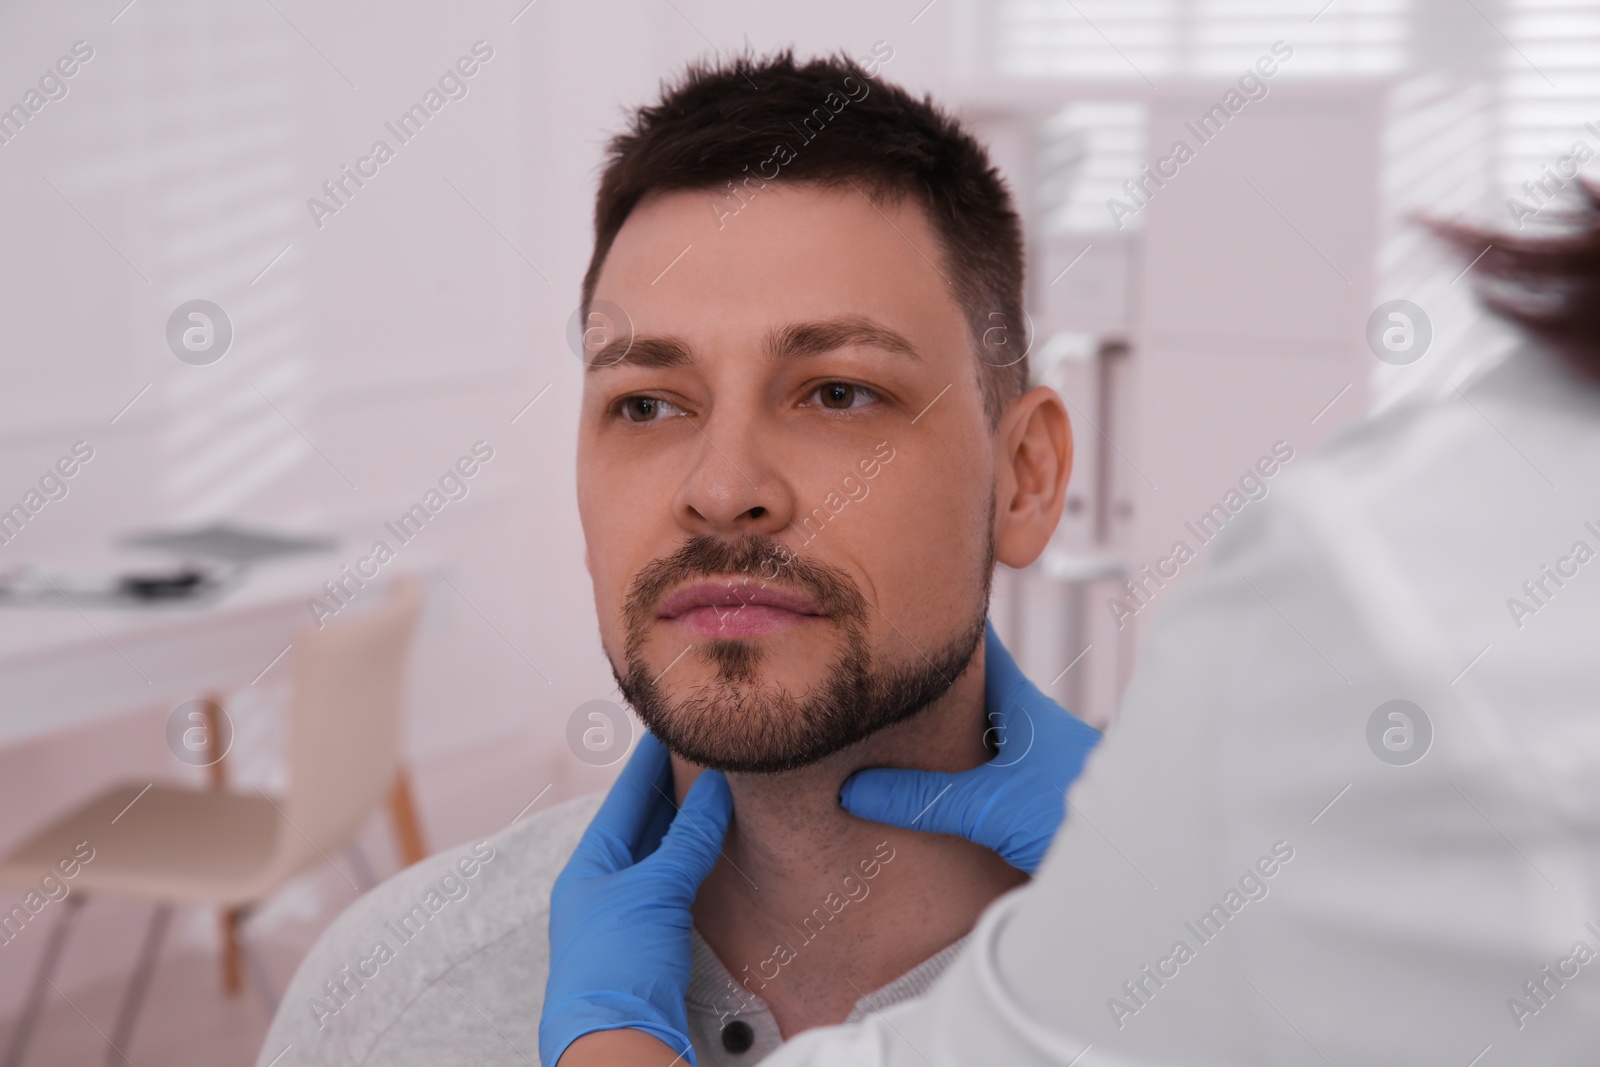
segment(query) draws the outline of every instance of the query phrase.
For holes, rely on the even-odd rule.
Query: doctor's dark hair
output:
[[[941,247],[930,252],[967,321],[988,427],[995,429],[1007,405],[1026,389],[1028,330],[1023,311],[1024,246],[1021,225],[1008,188],[980,143],[928,97],[920,99],[878,77],[878,65],[894,52],[880,41],[866,67],[842,54],[798,63],[789,49],[759,59],[745,54],[719,64],[692,63],[675,85],[663,83],[660,101],[634,110],[628,128],[610,140],[595,207],[595,245],[581,293],[585,320],[605,258],[628,215],[648,194],[705,189],[709,212],[720,221],[769,183],[810,183],[859,193],[878,204],[912,198],[923,208]],[[899,240],[885,222],[885,239]]]
[[[1576,183],[1582,199],[1575,209],[1558,217],[1556,230],[1535,235],[1521,235],[1442,221],[1427,221],[1428,227],[1454,247],[1466,260],[1481,255],[1474,268],[1479,298],[1487,308],[1553,348],[1594,383],[1600,386],[1600,187],[1581,180]]]

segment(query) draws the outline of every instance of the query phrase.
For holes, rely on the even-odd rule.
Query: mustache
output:
[[[816,560],[803,558],[771,536],[748,533],[731,540],[705,535],[692,536],[670,555],[649,562],[636,576],[624,600],[624,613],[631,644],[650,622],[663,596],[692,579],[744,574],[743,582],[753,589],[774,585],[797,588],[809,594],[825,614],[849,623],[864,621],[869,604],[846,573]]]

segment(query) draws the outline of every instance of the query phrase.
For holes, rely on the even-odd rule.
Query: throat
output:
[[[888,985],[970,932],[987,903],[1027,879],[993,853],[960,838],[907,831],[854,818],[836,801],[845,773],[821,765],[779,775],[730,776],[736,811],[721,858],[701,888],[692,910],[696,928],[737,984],[761,998],[773,1014],[785,1039],[808,1028],[844,1022],[859,999]]]

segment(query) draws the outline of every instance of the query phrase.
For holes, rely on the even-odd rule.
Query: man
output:
[[[1594,710],[1599,684],[1600,585],[1581,579],[1600,533],[1600,189],[1580,185],[1583,200],[1555,232],[1526,235],[1435,224],[1478,271],[1482,300],[1528,335],[1497,366],[1473,375],[1449,396],[1395,408],[1353,427],[1283,478],[1270,501],[1229,527],[1206,566],[1157,613],[1111,734],[1071,792],[1072,813],[1031,883],[991,905],[957,958],[926,995],[846,1025],[813,1029],[763,1061],[764,1067],[1033,1067],[1280,1067],[1291,1064],[1517,1063],[1593,1067],[1600,1028],[1600,755]],[[659,742],[640,743],[557,882],[552,898],[551,958],[540,1047],[560,1050],[559,1067],[669,1067],[689,1041],[679,1019],[692,900],[717,859],[732,814],[727,779],[706,771],[675,809],[650,791],[668,768]],[[1015,760],[1003,738],[995,762],[955,776],[905,769],[862,770],[844,786],[847,809],[907,828],[963,785],[963,808],[986,817],[953,828],[976,841],[1045,839],[1053,832],[1027,798],[1052,798],[1055,786],[1027,773],[1058,738],[1042,731]],[[603,919],[627,914],[625,937]]]
[[[752,1063],[794,1033],[864,1015],[927,989],[991,900],[1023,882],[1037,859],[1011,859],[959,837],[869,823],[840,808],[840,785],[863,766],[963,772],[989,761],[1006,714],[1070,722],[1073,754],[1052,769],[1065,787],[1098,735],[1029,686],[985,622],[994,563],[1026,567],[1044,550],[1062,511],[1072,449],[1064,404],[1050,388],[1026,389],[1020,227],[1008,193],[980,146],[950,118],[844,58],[798,64],[786,54],[694,69],[613,141],[597,198],[595,252],[584,282],[583,391],[578,458],[579,504],[604,647],[623,695],[673,755],[671,785],[680,801],[702,767],[726,772],[735,816],[719,861],[694,898],[687,1013],[691,1063]],[[417,865],[350,908],[302,964],[262,1052],[263,1065],[288,1046],[297,1062],[526,1063],[544,992],[549,888],[599,803],[588,797],[529,819],[486,843]]]

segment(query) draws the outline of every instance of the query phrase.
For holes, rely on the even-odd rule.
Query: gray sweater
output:
[[[470,1063],[478,1067],[526,1067],[538,1063],[537,1032],[549,962],[547,937],[549,892],[603,797],[583,796],[524,819],[485,840],[449,849],[399,873],[352,904],[324,932],[301,963],[284,996],[258,1058],[258,1067],[371,1064],[386,1067],[431,1067],[444,1063]],[[697,933],[691,942],[693,965],[686,1005],[697,1058],[702,1067],[755,1064],[782,1041],[774,1019],[756,994],[742,989]],[[858,1000],[851,1021],[924,992],[960,950],[958,941],[891,983]]]

